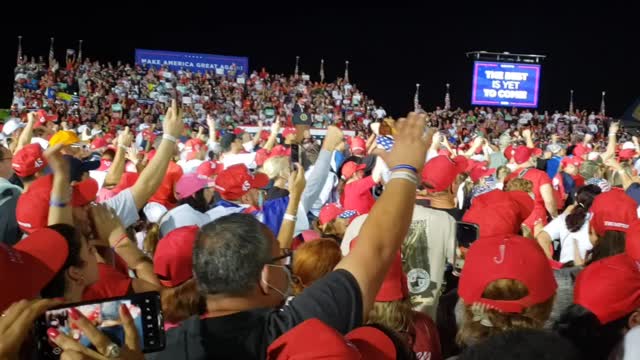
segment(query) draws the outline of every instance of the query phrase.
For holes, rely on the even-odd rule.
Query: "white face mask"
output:
[[[281,268],[283,269],[287,277],[287,288],[284,292],[278,289],[270,284],[265,280],[262,281],[271,289],[275,291],[280,294],[283,298],[285,300],[292,296],[292,275],[288,267],[284,266],[285,265],[266,264],[266,266],[276,267]]]

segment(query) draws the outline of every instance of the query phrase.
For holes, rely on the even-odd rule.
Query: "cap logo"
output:
[[[493,259],[496,264],[501,264],[504,262],[506,246],[505,244],[501,244],[499,247],[499,256],[494,257],[494,259]]]
[[[35,161],[35,166],[39,168],[39,167],[43,166],[44,163],[42,159],[41,158],[37,158]]]
[[[248,180],[245,180],[243,184],[242,185],[242,190],[245,191],[245,192],[250,190],[251,189],[251,185]]]

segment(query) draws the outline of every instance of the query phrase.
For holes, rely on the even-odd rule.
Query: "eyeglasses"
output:
[[[291,249],[287,248],[281,248],[280,251],[281,251],[281,255],[278,256],[271,259],[269,263],[272,264],[284,259],[291,257],[293,255],[293,251]]]

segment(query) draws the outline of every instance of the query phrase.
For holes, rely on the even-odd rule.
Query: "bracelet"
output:
[[[390,177],[389,182],[395,179],[403,179],[411,182],[415,185],[417,186],[418,184],[418,179],[416,175],[411,173],[405,172],[393,172]]]
[[[296,222],[297,221],[297,217],[293,215],[285,213],[284,215],[284,219],[285,221],[289,221]]]
[[[416,174],[417,174],[417,169],[414,167],[410,165],[402,164],[398,165],[397,165],[390,169],[390,171],[401,170],[409,170]]]
[[[126,239],[128,239],[128,235],[125,231],[115,243],[112,247],[113,249],[117,248],[120,243]]]
[[[177,143],[177,138],[172,136],[168,134],[163,134],[162,137],[162,139],[170,141],[174,143]]]
[[[65,207],[68,205],[68,202],[60,201],[56,201],[56,200],[52,198],[49,203],[49,206],[52,207],[64,208]]]

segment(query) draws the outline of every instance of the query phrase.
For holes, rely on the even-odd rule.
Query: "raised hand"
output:
[[[182,109],[178,107],[176,99],[173,99],[171,105],[167,111],[163,123],[163,133],[176,138],[180,136],[182,132],[184,127],[184,123],[182,117]]]
[[[411,111],[406,118],[400,118],[396,123],[396,129],[397,133],[394,136],[394,145],[392,151],[384,155],[383,159],[390,169],[397,165],[404,164],[415,167],[419,174],[424,165],[428,145],[428,141],[424,133],[424,129],[426,124],[426,114],[417,114]]]

